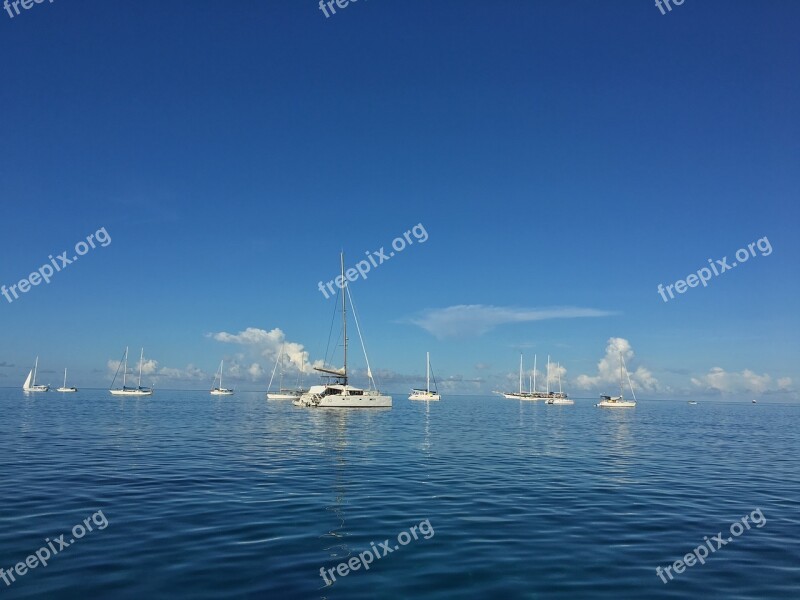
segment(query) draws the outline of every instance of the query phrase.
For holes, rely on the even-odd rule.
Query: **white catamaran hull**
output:
[[[330,394],[320,397],[313,395],[305,395],[294,401],[293,405],[300,406],[318,408],[392,408],[392,400],[391,396],[377,395],[350,395]]]

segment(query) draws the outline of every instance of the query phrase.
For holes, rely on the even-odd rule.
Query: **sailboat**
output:
[[[636,406],[636,398],[628,372],[621,352],[619,352],[620,370],[620,376],[619,380],[620,386],[620,395],[615,397],[605,395],[601,395],[601,401],[595,406],[607,408],[628,408]],[[623,370],[627,378],[633,398],[633,401],[625,401],[623,393]]]
[[[36,377],[38,369],[38,355],[35,361],[35,366],[29,373],[23,385],[23,391],[28,392],[49,392],[49,385],[36,385]]]
[[[65,367],[64,374],[64,381],[63,386],[56,389],[57,392],[65,393],[76,392],[78,391],[76,387],[67,387],[66,383],[67,375],[67,370]]]
[[[364,345],[359,324],[348,285],[348,281],[344,276],[344,260],[343,252],[340,256],[342,287],[340,292],[342,299],[342,328],[344,348],[344,365],[342,369],[329,369],[318,367],[313,368],[325,375],[321,376],[327,380],[324,384],[313,386],[292,403],[296,406],[328,408],[391,408],[393,397],[381,394],[378,390],[373,377]],[[352,309],[354,320],[364,352],[370,386],[367,390],[348,385],[348,374],[347,351],[348,347],[346,306],[348,298]]]
[[[307,390],[300,387],[300,376],[303,372],[305,368],[304,362],[305,354],[302,355],[302,367],[298,377],[298,387],[295,389],[288,389],[283,387],[283,377],[284,373],[283,362],[285,344],[281,346],[281,350],[277,357],[275,366],[268,386],[268,390],[266,395],[267,399],[276,400],[298,400]],[[274,392],[270,392],[276,371],[278,367],[280,363],[279,384],[278,391]]]
[[[140,356],[138,381],[135,388],[126,386],[128,350],[128,347],[126,347],[124,358],[118,367],[111,385],[110,393],[115,396],[149,396],[153,394],[152,388],[141,387],[141,380],[143,361],[143,347]],[[124,362],[123,381],[122,388],[113,388],[114,383],[119,371]]]
[[[216,374],[213,382],[212,383],[212,388],[210,391],[210,395],[233,395],[235,391],[222,387],[222,381],[223,361],[221,361],[219,369],[218,374]],[[219,387],[214,387],[214,383],[216,383],[218,377],[219,381]]]
[[[575,400],[568,398],[567,394],[563,393],[562,388],[560,374],[560,363],[557,364],[559,391],[558,393],[554,393],[548,398],[546,403],[549,405],[573,405]]]
[[[423,390],[414,388],[411,395],[409,396],[409,400],[413,400],[436,401],[440,400],[440,396],[437,390],[431,391],[430,386],[431,371],[430,364],[429,352],[426,352],[426,388]],[[435,384],[435,376],[434,378],[434,386]]]

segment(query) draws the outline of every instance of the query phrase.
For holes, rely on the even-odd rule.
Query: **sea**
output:
[[[444,396],[440,402],[411,402],[405,393],[395,393],[393,409],[307,409],[250,391],[219,398],[204,392],[157,390],[152,398],[112,398],[106,390],[82,390],[75,394],[42,393],[25,395],[20,389],[0,389],[0,578],[0,598],[385,599],[604,599],[683,598],[776,599],[800,598],[800,407],[795,403],[643,400],[633,409],[596,409],[594,399],[577,399],[574,406],[554,406],[493,396]]]

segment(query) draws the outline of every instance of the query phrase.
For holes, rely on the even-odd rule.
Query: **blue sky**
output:
[[[424,351],[430,350],[436,374],[450,393],[480,392],[514,385],[520,352],[560,361],[569,393],[585,397],[612,390],[615,348],[623,349],[643,397],[798,398],[798,194],[800,190],[800,43],[796,35],[800,5],[790,0],[768,2],[689,0],[664,16],[650,1],[356,2],[326,19],[313,0],[260,3],[193,1],[120,3],[55,0],[10,17],[0,11],[0,50],[3,57],[0,184],[2,211],[0,282],[9,287],[102,227],[112,239],[10,303],[0,296],[0,385],[19,386],[38,353],[46,381],[68,366],[77,386],[108,386],[109,361],[118,360],[125,346],[145,348],[149,381],[161,387],[205,388],[222,357],[239,389],[265,389],[277,350],[286,342],[295,363],[304,351],[311,362],[324,358],[333,305],[316,287],[337,275],[340,249],[350,266],[420,223],[427,234],[352,285],[373,369],[384,389],[404,391],[424,374]],[[772,249],[665,303],[657,290],[719,259],[766,236]],[[353,331],[353,368],[364,368]]]

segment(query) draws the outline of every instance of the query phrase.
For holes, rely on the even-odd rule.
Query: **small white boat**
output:
[[[430,386],[431,371],[430,364],[429,352],[426,352],[426,386],[425,390],[413,388],[408,400],[432,401],[436,401],[440,400],[440,396],[437,390],[431,391]],[[435,381],[435,375],[434,378],[434,386],[436,386]]]
[[[314,367],[314,369],[325,374],[321,377],[328,380],[325,384],[312,386],[309,390],[293,401],[293,405],[297,406],[319,408],[392,408],[392,397],[380,393],[373,378],[362,337],[359,323],[344,273],[344,259],[342,254],[340,258],[343,285],[340,291],[342,299],[342,335],[344,351],[343,369],[330,369]],[[346,308],[348,298],[353,311],[354,319],[364,353],[367,370],[367,375],[370,385],[369,389],[363,389],[348,385],[348,372],[347,353],[348,345]]]
[[[300,377],[304,371],[304,354],[300,372],[298,375],[298,387],[295,389],[288,389],[283,387],[283,380],[284,372],[283,361],[285,344],[283,345],[280,352],[277,357],[275,366],[273,370],[266,395],[267,399],[274,400],[296,400],[309,390],[300,387]],[[280,363],[279,384],[278,391],[268,391],[271,389],[275,374]]]
[[[757,401],[756,399],[752,399],[752,403],[754,404],[758,402]]]
[[[57,392],[64,393],[72,393],[78,391],[76,387],[67,387],[66,383],[67,375],[67,370],[65,367],[64,376],[64,381],[63,386],[56,389]]]
[[[222,381],[223,361],[221,361],[218,373],[215,376],[210,393],[212,395],[234,395],[234,390],[229,389],[222,387]],[[219,378],[219,387],[213,385],[216,383],[216,382]]]
[[[48,392],[50,388],[49,389],[49,385],[36,385],[36,377],[38,369],[38,355],[35,361],[35,366],[29,373],[23,385],[23,391],[28,392]]]
[[[128,348],[126,347],[124,357],[119,366],[112,382],[112,386],[109,391],[111,395],[118,396],[129,396],[134,397],[151,396],[153,392],[152,388],[142,387],[141,380],[143,361],[143,347],[140,356],[138,381],[136,388],[126,386]],[[124,362],[123,381],[122,388],[113,388],[119,370]]]
[[[692,400],[688,401],[688,404],[691,405],[697,405],[698,403],[697,401],[693,401]]]
[[[606,395],[601,395],[601,401],[595,406],[606,408],[632,408],[636,406],[636,400],[635,395],[629,375],[625,366],[623,357],[621,352],[619,353],[620,367],[620,395],[614,397]],[[634,401],[625,401],[623,393],[623,369],[627,378]]]

